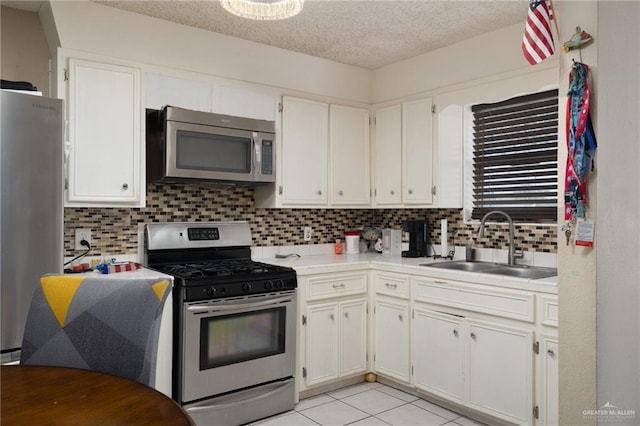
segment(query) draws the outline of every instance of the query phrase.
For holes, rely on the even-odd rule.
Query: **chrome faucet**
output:
[[[514,233],[514,227],[513,222],[510,216],[506,213],[502,211],[495,210],[489,212],[485,214],[481,220],[480,226],[477,234],[479,238],[483,237],[485,224],[486,219],[490,216],[496,214],[504,216],[507,219],[509,227],[509,240],[508,263],[510,265],[516,265],[515,260]]]

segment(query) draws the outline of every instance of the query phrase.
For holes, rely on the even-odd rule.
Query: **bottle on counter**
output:
[[[465,257],[467,262],[473,262],[475,259],[475,250],[474,246],[473,248],[474,242],[473,238],[469,238],[468,244],[465,251],[466,255]]]
[[[343,250],[342,240],[339,238],[335,240],[334,249],[335,254],[339,255],[342,254]]]

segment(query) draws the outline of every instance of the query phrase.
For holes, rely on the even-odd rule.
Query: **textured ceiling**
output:
[[[293,18],[280,21],[250,21],[227,13],[216,0],[90,0],[106,5],[178,23],[364,68],[373,69],[433,50],[491,31],[524,21],[526,17],[528,0],[409,0],[405,1],[389,0],[306,0],[302,12]],[[0,0],[1,5],[36,12],[43,1]]]
[[[201,1],[190,0],[92,0],[98,3],[178,23],[360,67],[368,69],[374,69],[491,31],[520,22],[525,23],[528,0],[479,0],[475,1],[447,0],[440,1],[432,0],[399,1],[393,0],[306,0],[302,12],[293,18],[280,21],[252,21],[234,16],[225,11],[216,0]]]

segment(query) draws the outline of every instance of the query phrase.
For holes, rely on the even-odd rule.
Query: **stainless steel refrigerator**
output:
[[[1,120],[0,135],[0,185],[1,189],[0,230],[1,343],[2,363],[18,358],[27,314],[33,291],[43,273],[62,273],[63,233],[63,106],[62,100],[0,90],[0,116]]]

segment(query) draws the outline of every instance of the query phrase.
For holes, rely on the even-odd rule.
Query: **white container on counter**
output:
[[[359,253],[360,233],[357,231],[345,231],[345,241],[346,247],[345,254],[355,254]]]

